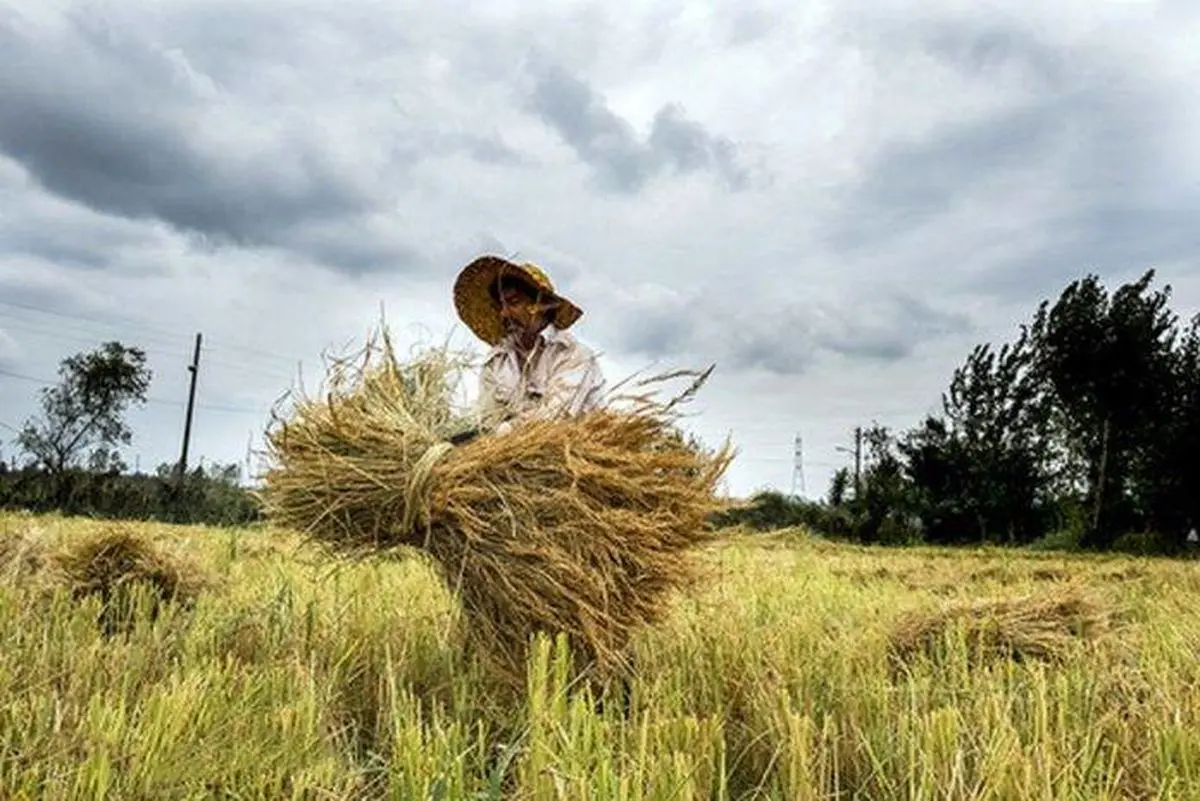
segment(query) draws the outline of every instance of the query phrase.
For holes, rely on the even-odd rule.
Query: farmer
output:
[[[535,264],[517,264],[495,256],[483,256],[468,264],[460,273],[454,286],[454,302],[461,320],[491,348],[485,359],[480,376],[479,415],[482,429],[504,434],[520,421],[558,416],[572,416],[598,407],[606,383],[595,354],[567,331],[584,314],[578,306],[557,293],[548,277]]]

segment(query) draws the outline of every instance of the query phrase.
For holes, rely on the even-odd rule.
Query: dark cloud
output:
[[[814,338],[817,346],[851,358],[888,362],[901,360],[911,355],[922,343],[950,335],[971,331],[971,323],[966,315],[946,310],[908,294],[893,293],[880,298],[870,298],[852,307],[840,309],[835,324],[819,328]]]
[[[385,234],[364,237],[362,220],[385,207],[392,188],[375,172],[337,159],[306,119],[290,123],[267,107],[257,107],[223,92],[222,84],[192,72],[178,51],[162,51],[134,28],[126,30],[97,15],[73,11],[56,29],[22,26],[15,15],[0,22],[0,152],[22,166],[33,182],[56,196],[117,219],[161,222],[183,234],[198,248],[210,251],[226,247],[274,248],[295,251],[330,268],[355,275],[414,262],[416,249]],[[28,253],[60,264],[92,269],[109,267],[138,236],[136,229],[94,222],[66,237],[53,221],[10,217],[0,223],[6,251]],[[521,157],[497,137],[473,134],[438,138],[427,150],[413,145],[409,161],[454,151],[491,164],[518,164]],[[270,37],[234,60],[254,58]]]
[[[959,71],[972,76],[989,78],[1009,70],[1016,70],[1027,85],[1043,88],[1063,87],[1072,77],[1078,78],[1077,70],[1082,66],[1069,48],[1052,45],[1044,39],[1044,33],[1031,27],[1018,25],[1015,20],[963,20],[933,19],[914,25],[905,25],[902,30],[893,29],[883,43],[883,53],[906,50],[906,46],[914,46]]]
[[[673,104],[662,107],[656,115],[648,141],[648,149],[653,154],[656,163],[672,165],[680,174],[704,170],[714,172],[722,177],[731,189],[744,189],[748,184],[748,174],[737,162],[737,149],[733,142],[725,138],[712,136],[701,125],[687,119],[679,106]]]
[[[326,226],[309,226],[289,233],[286,242],[291,248],[305,253],[317,263],[334,267],[339,271],[354,276],[385,272],[413,272],[416,267],[425,263],[422,252],[382,230],[383,226],[371,228],[356,221],[342,225]]]
[[[298,131],[280,135],[266,153],[205,151],[196,143],[205,123],[206,101],[175,78],[174,64],[137,41],[88,26],[85,18],[75,17],[61,35],[20,33],[13,25],[0,30],[0,147],[51,191],[107,213],[128,217],[160,219],[178,228],[242,244],[263,244],[275,241],[280,230],[312,220],[363,211],[373,200],[348,180]]]
[[[601,332],[613,335],[612,344],[624,352],[656,359],[696,358],[716,361],[737,371],[760,370],[784,376],[802,375],[823,352],[860,360],[892,362],[907,358],[924,342],[971,330],[967,316],[943,309],[922,299],[902,293],[868,293],[860,299],[835,303],[760,301],[744,298],[736,309],[698,297],[672,303],[636,302],[613,305],[617,318],[599,322]]]
[[[1172,173],[1171,157],[1179,150],[1169,139],[1183,128],[1178,114],[1187,102],[1138,70],[1110,63],[1105,52],[1050,47],[1037,32],[983,22],[977,24],[911,21],[880,47],[894,56],[914,49],[931,55],[961,74],[978,80],[981,91],[1004,69],[1016,70],[1027,96],[983,118],[943,127],[936,134],[883,147],[870,162],[864,178],[838,198],[838,209],[825,230],[825,241],[839,254],[867,258],[886,254],[887,248],[917,230],[946,244],[959,262],[945,267],[971,274],[974,289],[1013,295],[1038,290],[1091,270],[1125,270],[1194,253],[1200,238],[1193,223],[1200,200],[1200,186],[1185,187]],[[990,253],[987,266],[975,264],[972,242],[993,240],[995,230],[1017,231],[1009,255]],[[1062,206],[1025,208],[1023,195],[1057,200]],[[973,220],[960,212],[967,207],[979,209]],[[1038,243],[1032,256],[1028,243]]]
[[[108,231],[97,231],[83,232],[73,230],[68,234],[62,227],[46,224],[22,226],[18,228],[0,219],[0,246],[5,254],[15,254],[31,256],[61,265],[88,270],[109,268],[118,262],[118,249],[134,241],[139,241],[143,237]]]
[[[932,138],[916,142],[905,142],[885,147],[871,163],[863,180],[853,185],[840,199],[840,213],[826,233],[829,243],[842,252],[873,249],[952,210],[964,197],[999,173],[1027,168],[1038,163],[1051,168],[1056,149],[1074,133],[1063,125],[1061,106],[1050,105],[1013,110],[988,120],[961,125]]]
[[[669,357],[685,352],[695,344],[698,324],[695,304],[690,304],[685,308],[666,308],[658,306],[637,304],[631,309],[627,307],[618,307],[618,320],[615,325],[606,318],[601,321],[602,330],[613,333],[612,345],[608,349],[644,355],[653,358]]]
[[[612,112],[592,91],[590,87],[561,68],[553,65],[541,67],[529,104],[532,110],[554,129],[582,160],[598,171],[607,185],[615,189],[632,192],[639,190],[649,178],[653,168],[649,153],[639,144],[633,127],[625,120]]]
[[[78,204],[60,200],[29,186],[20,168],[0,157],[0,169],[11,166],[13,175],[19,175],[20,179],[6,182],[0,177],[0,256],[26,256],[77,269],[95,270],[123,266],[122,255],[128,249],[145,242],[152,233],[127,220],[104,216]]]
[[[478,162],[485,164],[506,166],[527,164],[531,160],[525,155],[515,150],[508,145],[498,136],[491,137],[479,136],[463,136],[451,140],[456,147],[467,153]]]
[[[665,170],[672,169],[680,174],[704,171],[715,173],[733,190],[747,185],[747,174],[737,163],[737,147],[729,139],[712,135],[699,124],[686,118],[681,108],[673,104],[665,104],[655,116],[652,129],[645,143],[641,142],[631,124],[608,108],[602,97],[583,81],[556,64],[538,62],[530,65],[536,81],[527,100],[528,108],[556,131],[584,162],[594,169],[605,189],[634,194]]]
[[[1200,217],[1200,197],[1199,193],[1179,200],[1177,205],[1170,208],[1141,207],[1116,200],[1095,204],[1089,209],[1066,213],[1063,220],[1056,223],[1034,254],[1011,257],[1003,262],[1002,267],[974,281],[976,290],[1007,298],[1030,298],[1030,314],[1038,299],[1055,299],[1066,284],[1087,274],[1135,277],[1150,268],[1181,264],[1200,273],[1200,227],[1195,223]]]

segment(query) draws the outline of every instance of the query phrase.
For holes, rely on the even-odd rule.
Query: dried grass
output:
[[[48,549],[42,541],[23,532],[0,531],[0,583],[21,582],[41,572],[46,566],[48,558]]]
[[[157,619],[164,605],[175,604],[182,608],[190,608],[201,593],[213,585],[213,581],[200,566],[169,551],[123,524],[104,525],[97,533],[75,542],[68,543],[50,556],[49,569],[59,583],[67,586],[75,599],[98,597],[102,605],[99,623],[105,634],[112,635],[128,629],[135,621],[135,600],[138,594],[148,593],[150,619]]]
[[[453,403],[471,359],[443,347],[424,350],[402,363],[383,328],[355,358],[334,360],[327,375],[328,391],[317,399],[299,398],[290,417],[268,432],[269,469],[260,498],[272,520],[343,553],[379,553],[410,546],[427,554],[461,603],[469,643],[503,678],[522,683],[529,640],[535,633],[566,634],[579,668],[603,675],[621,667],[623,650],[636,630],[661,620],[673,592],[687,588],[700,574],[696,550],[717,535],[705,523],[722,505],[715,492],[733,454],[728,446],[713,451],[690,444],[679,434],[677,409],[697,391],[709,374],[677,373],[636,383],[641,394],[613,395],[605,410],[575,418],[533,422],[504,435],[482,436],[456,448],[447,441],[469,424]],[[664,402],[651,387],[680,377],[695,379],[685,393]]]
[[[1047,592],[1016,597],[947,605],[936,611],[916,613],[903,618],[892,632],[888,653],[895,665],[902,666],[918,656],[936,657],[946,646],[952,634],[961,634],[967,646],[970,659],[977,663],[993,660],[1025,660],[1059,661],[1069,655],[1079,643],[1097,638],[1109,630],[1112,618],[1102,603],[1075,587],[1060,587]]]

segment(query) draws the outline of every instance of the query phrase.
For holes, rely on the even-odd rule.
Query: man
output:
[[[516,264],[495,256],[482,256],[463,268],[454,286],[454,301],[460,318],[479,338],[492,347],[481,370],[478,410],[482,429],[504,434],[521,421],[579,414],[600,406],[605,381],[595,354],[567,331],[584,313],[572,302],[559,294],[543,271],[533,264]]]

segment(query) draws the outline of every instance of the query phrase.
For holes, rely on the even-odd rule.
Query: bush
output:
[[[1149,531],[1131,532],[1121,535],[1114,540],[1112,547],[1112,551],[1125,554],[1139,556],[1173,555],[1179,552],[1178,543],[1171,538],[1159,532]]]
[[[850,508],[808,501],[788,496],[776,491],[763,491],[754,495],[746,505],[718,514],[712,521],[716,527],[745,526],[757,531],[768,531],[791,528],[804,528],[829,538],[886,545],[906,545],[921,542],[920,528],[892,514],[877,518],[855,514]]]
[[[169,467],[164,467],[155,475],[73,470],[55,474],[38,469],[0,470],[0,508],[26,510],[39,513],[56,512],[67,515],[99,518],[221,525],[242,525],[262,519],[259,507],[251,493],[236,483],[236,470],[228,467],[206,470],[200,467],[189,472],[180,483],[172,476]]]
[[[1028,544],[1027,549],[1035,551],[1074,551],[1079,549],[1080,530],[1075,528],[1064,528],[1047,534]]]
[[[712,518],[712,524],[719,528],[738,526],[745,526],[758,531],[766,531],[799,527],[821,529],[827,510],[820,505],[785,495],[776,491],[762,491],[754,495],[746,505],[719,513]]]

